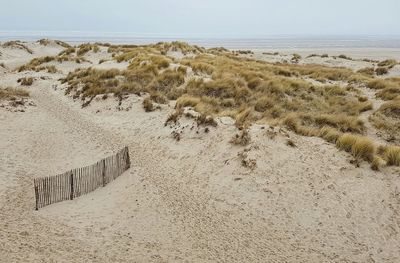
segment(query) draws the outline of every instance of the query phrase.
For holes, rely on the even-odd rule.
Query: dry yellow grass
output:
[[[380,108],[371,115],[369,120],[374,126],[376,128],[385,134],[389,141],[400,142],[400,98],[384,103]]]
[[[147,113],[148,112],[154,111],[155,107],[154,107],[153,103],[150,98],[145,98],[143,101],[143,107]]]
[[[362,159],[367,161],[372,162],[375,155],[376,149],[376,147],[373,141],[369,138],[355,135],[346,133],[342,135],[338,138],[336,143],[339,149],[346,151],[350,153],[357,159]]]
[[[23,42],[16,40],[18,41],[9,41],[2,44],[3,47],[10,48],[15,48],[24,50],[30,54],[33,54],[33,50],[32,50],[26,46]]]
[[[251,137],[249,133],[248,129],[242,129],[240,133],[235,135],[229,142],[235,145],[245,146],[249,144],[251,141]]]
[[[113,54],[116,61],[129,61],[128,70],[119,71],[113,70],[103,71],[91,69],[79,70],[68,75],[63,82],[68,82],[68,91],[81,98],[111,93],[122,98],[122,94],[146,92],[150,94],[149,102],[166,103],[167,99],[176,100],[176,112],[168,118],[167,123],[176,122],[181,114],[182,108],[190,106],[204,116],[229,116],[235,119],[237,127],[244,128],[255,122],[285,125],[297,133],[306,136],[318,136],[349,152],[356,158],[373,162],[375,155],[375,144],[363,135],[366,129],[364,122],[360,118],[361,113],[373,109],[372,104],[356,87],[366,85],[370,88],[378,90],[377,96],[390,101],[397,96],[400,80],[395,78],[375,79],[375,69],[369,68],[355,72],[347,68],[335,68],[311,64],[302,65],[287,63],[269,63],[252,59],[245,56],[238,56],[239,52],[232,52],[222,49],[205,49],[179,42],[167,43],[162,42],[154,45],[135,46],[131,45],[120,46],[108,45],[108,51]],[[387,125],[396,117],[397,110],[387,105],[374,113],[371,119],[385,116],[389,119]],[[168,57],[171,51],[191,55],[181,58]],[[345,82],[349,86],[327,85],[327,80]],[[322,84],[316,85],[304,79],[309,78],[317,80]],[[389,67],[386,62],[381,67]],[[90,48],[82,45],[83,50]],[[83,86],[82,90],[77,88]]]
[[[382,167],[386,165],[386,161],[381,158],[382,157],[376,156],[375,156],[372,161],[371,164],[371,169],[377,171],[379,171]]]
[[[6,88],[0,88],[0,100],[15,100],[16,98],[25,97],[29,97],[29,93],[27,90],[19,88],[14,88],[8,87]]]
[[[388,165],[391,165],[400,166],[400,147],[398,146],[391,146],[387,147],[384,154],[384,158],[386,159]]]
[[[378,66],[381,67],[387,67],[391,68],[398,64],[399,63],[395,60],[391,59],[387,60],[385,60],[378,63]]]
[[[33,83],[34,79],[31,77],[26,77],[18,79],[18,81],[17,82],[24,86],[31,86]]]

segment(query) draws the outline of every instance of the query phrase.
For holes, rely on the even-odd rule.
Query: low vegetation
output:
[[[399,143],[400,141],[400,96],[396,99],[392,100],[385,103],[377,110],[371,115],[370,120],[373,125],[385,136],[386,140]]]
[[[13,88],[9,87],[7,88],[0,88],[0,100],[14,100],[18,98],[25,97],[29,97],[29,93],[27,90],[19,88]]]
[[[399,78],[376,79],[375,75],[383,74],[379,67],[389,68],[389,62],[382,63],[378,68],[366,68],[355,72],[348,68],[323,66],[314,64],[278,63],[269,63],[237,55],[249,53],[215,48],[210,50],[178,42],[142,46],[127,45],[84,44],[74,50],[65,51],[63,55],[76,53],[82,56],[91,50],[95,52],[95,46],[106,46],[116,62],[128,61],[129,65],[126,70],[117,70],[79,69],[60,80],[67,85],[66,93],[80,99],[87,104],[97,95],[112,94],[121,99],[131,94],[141,95],[146,92],[150,96],[143,101],[143,106],[146,111],[153,111],[155,103],[162,104],[172,100],[176,100],[176,111],[167,118],[166,125],[176,123],[182,114],[185,107],[191,107],[203,116],[231,116],[236,122],[236,126],[242,131],[231,140],[232,144],[245,145],[250,141],[247,129],[251,123],[266,123],[272,125],[284,125],[300,135],[321,137],[353,155],[355,159],[368,161],[378,170],[383,161],[389,163],[387,155],[381,154],[377,151],[377,145],[370,139],[366,137],[366,126],[360,116],[363,112],[373,110],[372,102],[360,93],[359,86],[366,86],[377,91],[377,97],[388,101],[371,116],[370,120],[378,129],[397,134],[400,126],[391,129],[389,124],[396,123],[391,120],[399,117],[396,98],[400,95]],[[293,54],[294,62],[302,57]],[[344,56],[338,56],[342,59],[352,59]],[[182,53],[176,57],[174,52]]]
[[[244,146],[248,145],[251,141],[251,137],[249,132],[248,129],[242,129],[240,133],[235,135],[229,142],[235,145],[239,145]]]
[[[4,43],[3,42],[2,46],[8,48],[15,48],[23,50],[29,53],[29,54],[33,54],[33,51],[20,41],[9,41]]]
[[[31,86],[33,84],[34,80],[32,77],[23,77],[25,78],[21,78],[17,80],[17,82],[24,86]]]
[[[392,68],[399,63],[395,60],[391,59],[387,60],[385,60],[378,63],[378,66],[381,67],[385,67]]]

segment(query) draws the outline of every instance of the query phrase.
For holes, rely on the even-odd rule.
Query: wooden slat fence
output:
[[[74,169],[58,175],[34,179],[34,185],[36,204],[36,210],[48,205],[66,200],[70,200],[93,191],[98,188],[106,186],[110,182],[114,180],[130,167],[129,150],[127,146],[117,153],[89,166]]]

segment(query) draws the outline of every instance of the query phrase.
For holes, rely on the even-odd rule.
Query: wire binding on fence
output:
[[[125,147],[115,154],[104,159],[92,165],[80,168],[77,168],[58,175],[34,179],[34,185],[36,204],[36,210],[45,206],[61,201],[70,200],[93,191],[99,187],[103,187],[118,177],[130,167],[129,148]]]

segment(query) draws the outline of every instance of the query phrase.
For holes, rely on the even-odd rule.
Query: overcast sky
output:
[[[129,0],[0,0],[0,31],[74,31],[109,32],[128,32],[133,34],[151,36],[206,37],[222,37],[226,36],[247,37],[259,37],[276,35],[400,35],[400,0],[145,0],[141,1]]]

